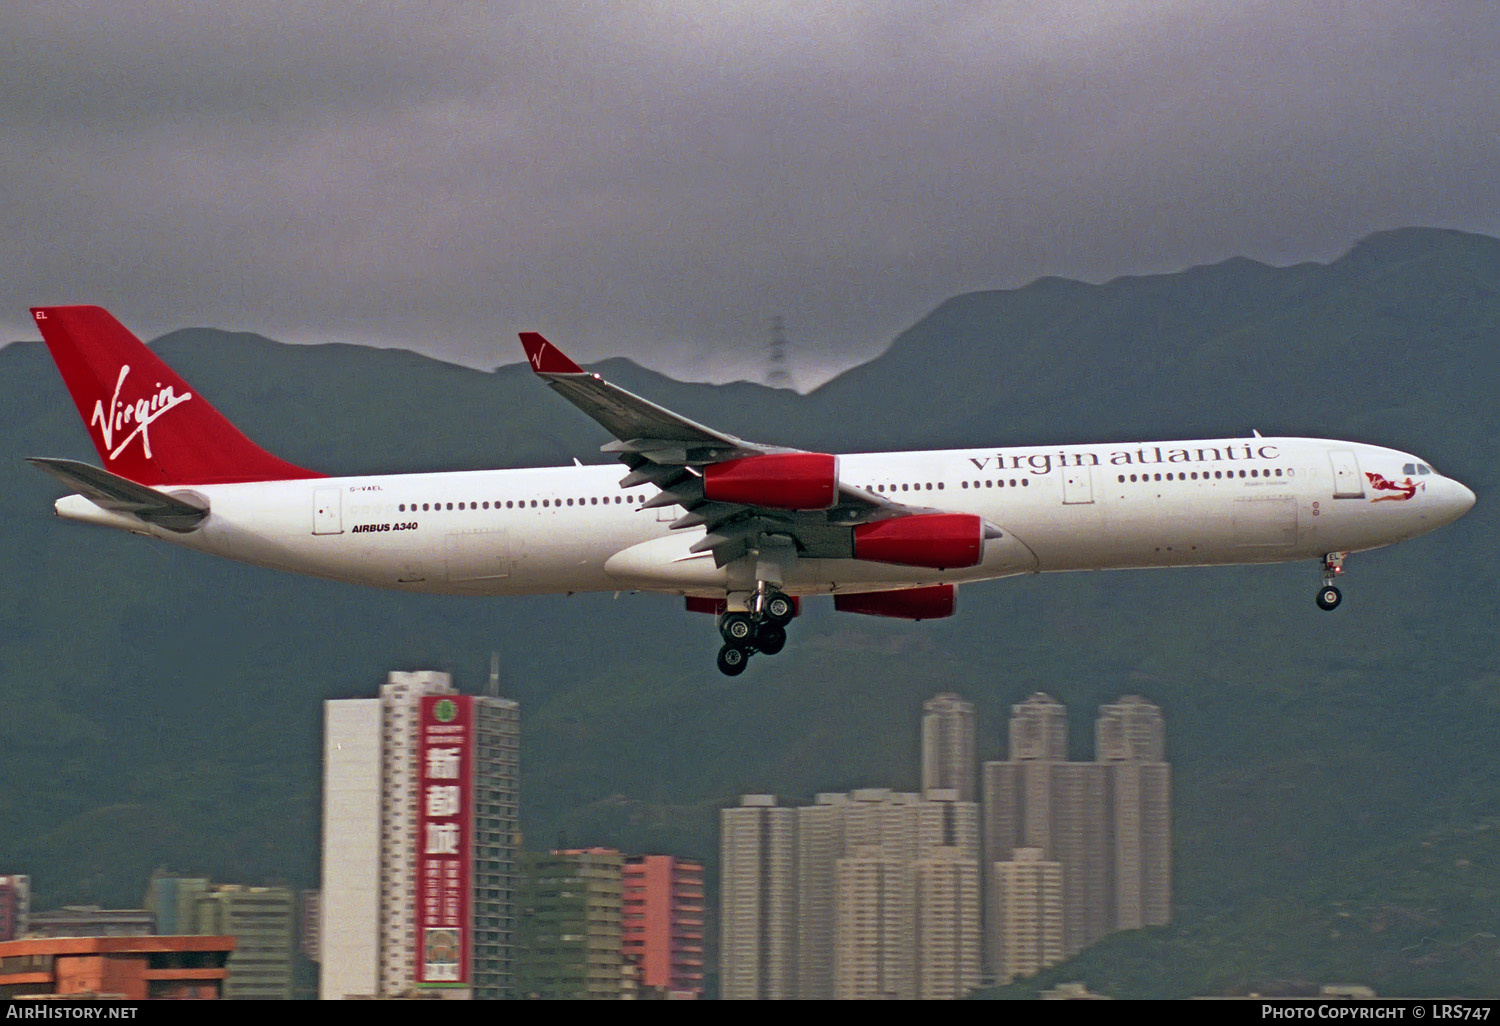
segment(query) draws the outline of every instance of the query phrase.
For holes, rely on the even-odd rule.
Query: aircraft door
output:
[[[313,535],[330,535],[343,533],[341,510],[341,490],[336,488],[328,488],[315,490]]]
[[[1088,466],[1064,467],[1063,472],[1063,504],[1092,504],[1094,500],[1092,486],[1092,468]]]
[[[1360,471],[1355,453],[1347,450],[1336,450],[1329,453],[1334,479],[1333,499],[1349,498],[1364,498],[1364,481]]]

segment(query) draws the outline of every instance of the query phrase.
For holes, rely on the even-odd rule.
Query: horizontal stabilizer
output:
[[[27,461],[83,495],[102,509],[132,515],[145,522],[183,533],[196,529],[209,513],[206,503],[186,494],[171,495],[81,462],[63,459],[28,457]]]

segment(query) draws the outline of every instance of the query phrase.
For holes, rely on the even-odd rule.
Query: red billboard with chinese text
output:
[[[422,697],[418,760],[417,902],[416,917],[416,985],[423,987],[461,987],[470,985],[471,889],[472,846],[470,809],[474,758],[472,750],[473,720],[469,696],[443,695]]]

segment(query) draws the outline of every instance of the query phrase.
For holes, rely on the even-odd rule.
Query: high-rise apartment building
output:
[[[972,854],[956,847],[937,847],[926,852],[913,863],[915,890],[916,951],[915,956],[916,998],[923,999],[960,999],[981,982],[981,939],[980,863]]]
[[[388,674],[388,683],[381,688],[381,821],[379,952],[379,994],[400,995],[413,987],[417,977],[418,936],[416,930],[418,825],[421,789],[419,779],[421,699],[428,695],[456,695],[450,674],[434,671],[396,672]]]
[[[984,855],[986,866],[1010,860],[1017,849],[1036,849],[1044,861],[1058,863],[1062,875],[1063,957],[1070,957],[1114,930],[1166,922],[1170,913],[1170,813],[1169,770],[1164,760],[1164,731],[1159,709],[1135,695],[1102,708],[1096,731],[1096,759],[1092,762],[1067,762],[1066,709],[1046,695],[1038,694],[1012,707],[1010,759],[983,765]],[[990,974],[999,973],[1000,923],[991,915],[987,938]]]
[[[702,865],[664,854],[629,857],[623,868],[623,953],[626,960],[638,967],[637,980],[639,988],[664,996],[683,998],[701,996],[703,988],[704,897]]]
[[[846,794],[819,794],[812,806],[782,809],[768,796],[744,796],[740,808],[724,810],[722,977],[725,997],[797,997],[814,1000],[854,996],[959,996],[978,982],[963,959],[978,961],[980,926],[978,806],[958,799],[956,789],[932,788],[926,796],[871,787]],[[924,982],[921,952],[958,952],[957,964],[932,962],[931,980]],[[751,964],[774,968],[776,988],[755,985],[748,972]],[[927,902],[919,907],[919,891],[927,886]],[[762,900],[765,895],[786,896],[781,902]]]
[[[30,879],[28,875],[0,876],[0,941],[16,939],[26,932],[30,915]]]
[[[232,999],[292,1000],[296,938],[296,895],[288,888],[213,884],[209,878],[172,876],[159,871],[150,878],[145,904],[154,921],[154,933],[161,936],[233,936],[236,941],[221,996]]]
[[[1092,764],[1069,763],[1066,708],[1044,693],[1035,693],[1013,707],[1009,726],[1010,760],[987,763],[982,767],[985,828],[984,858],[987,866],[1011,859],[1013,850],[1033,848],[1062,867],[1065,955],[1072,956],[1108,931],[1108,840],[1104,801],[1104,775]],[[999,972],[998,959],[1002,946],[999,922],[991,915],[988,930],[991,976]]]
[[[772,795],[745,795],[739,806],[721,810],[721,927],[720,972],[722,998],[733,1000],[762,999],[789,999],[797,997],[798,934],[797,809],[779,807]]]
[[[1110,862],[1111,838],[1107,809],[1107,778],[1101,767],[1092,763],[1063,762],[1050,765],[1050,832],[1043,847],[1045,857],[1061,864],[1062,872],[1064,929],[1063,938],[1064,957],[1071,957],[1115,929],[1109,910],[1112,890],[1112,872]]]
[[[912,866],[916,896],[915,925],[917,998],[961,998],[980,983],[982,966],[982,911],[979,810],[976,802],[961,800],[957,790],[933,788],[914,811],[918,821],[918,846]]]
[[[1012,706],[1012,716],[1009,726],[1010,758],[1017,761],[1065,761],[1068,756],[1068,736],[1066,708],[1049,695],[1037,691],[1022,702]]]
[[[959,801],[970,802],[975,801],[977,773],[974,705],[954,693],[942,693],[926,701],[923,706],[922,729],[922,792],[926,794],[936,789],[955,791]]]
[[[834,997],[877,997],[960,996],[977,983],[980,924],[978,805],[960,800],[957,789],[933,788],[922,795],[875,789],[855,790],[838,808],[843,816],[844,856],[837,861],[833,938],[835,942]],[[922,958],[944,948],[962,956],[957,964]],[[971,955],[975,961],[974,973],[962,961]],[[924,883],[928,888],[926,905],[919,900]]]
[[[833,966],[833,998],[915,998],[915,899],[911,865],[919,849],[921,795],[882,788],[855,789],[839,808],[843,819],[843,848],[836,860],[832,908]]]
[[[1011,859],[994,863],[992,867],[991,909],[997,946],[994,952],[996,982],[1002,984],[1031,975],[1063,960],[1063,877],[1061,864],[1045,859],[1039,848],[1018,848]]]
[[[319,995],[326,1000],[357,996],[373,997],[381,994],[380,948],[383,785],[382,700],[377,698],[325,701],[322,845],[322,957],[319,963]]]
[[[210,891],[213,882],[207,877],[177,877],[158,870],[150,879],[144,905],[153,914],[155,934],[163,936],[188,935],[203,933],[198,927],[198,899]]]
[[[623,953],[624,857],[615,849],[589,848],[522,855],[519,928],[520,948],[517,969],[517,986],[521,996],[545,999],[619,999],[625,978]]]
[[[834,998],[839,999],[885,999],[908,1000],[916,998],[915,935],[915,886],[910,862],[894,850],[880,845],[858,845],[836,862]]]
[[[804,1000],[827,1000],[833,997],[834,941],[834,910],[837,861],[845,851],[845,813],[850,796],[840,793],[822,793],[815,796],[814,804],[796,808],[797,852],[796,856],[798,928],[797,939],[797,997]]]
[[[325,702],[324,821],[320,994],[326,998],[400,995],[426,989],[446,996],[501,997],[512,994],[517,866],[519,713],[517,703],[504,698],[457,695],[447,673],[392,673],[379,698]]]
[[[513,996],[516,946],[520,824],[519,811],[519,705],[515,701],[490,695],[467,698],[472,722],[473,761],[470,797],[472,890],[471,909],[473,995],[478,999],[495,999]]]
[[[1164,720],[1158,707],[1141,696],[1129,695],[1121,698],[1115,703],[1101,706],[1096,724],[1096,758],[1100,761],[1131,761],[1147,764],[1165,762],[1165,731]]]
[[[1171,769],[1165,761],[1164,723],[1159,708],[1140,696],[1125,696],[1115,704],[1102,706],[1096,728],[1096,760],[1107,775],[1110,819],[1114,842],[1112,929],[1131,929],[1168,923],[1170,916],[1171,872]]]
[[[261,999],[290,1000],[293,996],[293,968],[296,943],[296,895],[291,889],[283,886],[255,887],[236,885],[219,885],[197,895],[193,929],[182,932],[201,935],[234,937],[237,945],[227,964],[229,972],[223,988],[224,999]]]

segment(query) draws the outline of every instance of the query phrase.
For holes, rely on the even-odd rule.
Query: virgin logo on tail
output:
[[[170,384],[162,386],[158,383],[158,391],[150,397],[129,401],[121,400],[121,393],[131,367],[127,364],[121,367],[115,390],[107,411],[102,399],[96,401],[89,427],[99,426],[105,449],[109,450],[109,459],[115,460],[134,438],[140,437],[145,457],[149,459],[152,455],[149,437],[149,426],[168,411],[193,398],[192,393],[176,394]],[[115,446],[115,434],[132,426],[134,428]]]

